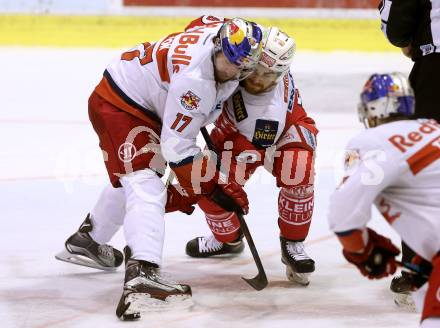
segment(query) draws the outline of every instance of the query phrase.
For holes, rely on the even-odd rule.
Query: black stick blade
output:
[[[266,276],[264,272],[263,273],[262,275],[258,274],[256,277],[252,278],[246,278],[242,277],[243,280],[245,281],[252,287],[256,290],[259,291],[263,289],[268,285],[268,281]]]

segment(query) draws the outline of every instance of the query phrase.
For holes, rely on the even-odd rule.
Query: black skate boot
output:
[[[402,271],[400,276],[397,276],[393,278],[390,285],[390,289],[393,294],[395,304],[400,307],[405,308],[413,312],[417,311],[416,310],[415,304],[410,294],[412,290],[416,290],[414,278],[414,275],[406,271]]]
[[[126,268],[123,293],[116,309],[116,314],[119,319],[128,321],[141,319],[141,313],[172,306],[185,307],[192,305],[191,298],[192,294],[190,286],[185,284],[181,284],[167,280],[161,277],[158,265],[146,261],[131,259],[131,249],[127,245],[124,249],[126,264]]]
[[[114,270],[123,263],[123,253],[109,245],[96,243],[89,235],[93,228],[90,218],[90,214],[88,214],[85,220],[81,225],[76,233],[75,233],[66,240],[65,245],[66,250],[61,252],[54,257],[59,260],[71,263],[103,270],[110,271]]]
[[[215,235],[211,235],[207,237],[197,237],[189,241],[186,246],[186,254],[191,257],[200,258],[204,258],[219,255],[235,255],[243,252],[244,248],[244,243],[241,235],[237,241],[230,243],[223,243],[218,241],[214,236]]]
[[[390,285],[390,289],[393,294],[395,304],[410,311],[415,312],[416,310],[415,303],[411,296],[411,292],[416,290],[425,284],[428,280],[432,270],[432,264],[428,261],[419,256],[402,240],[402,261],[405,267],[409,268],[410,271],[402,270],[401,275],[393,278]]]
[[[307,255],[305,251],[303,242],[297,242],[288,240],[283,237],[280,237],[281,248],[282,256],[282,263],[286,265],[286,272],[287,278],[291,281],[293,281],[306,286],[309,284],[309,277],[311,273],[315,271],[315,264],[314,260]]]

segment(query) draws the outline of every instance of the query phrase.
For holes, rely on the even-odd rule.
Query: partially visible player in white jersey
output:
[[[228,181],[233,180],[243,186],[257,168],[263,165],[273,174],[280,189],[278,201],[278,213],[272,218],[254,217],[259,220],[277,219],[280,230],[281,258],[286,267],[288,279],[305,285],[309,284],[309,274],[314,271],[314,262],[305,251],[303,243],[308,233],[312,217],[314,196],[313,191],[313,163],[317,130],[313,120],[308,117],[304,110],[290,70],[296,47],[294,40],[276,27],[271,27],[263,32],[263,53],[257,68],[249,77],[242,81],[240,86],[223,105],[223,111],[211,133],[211,138],[227,172]],[[190,257],[207,257],[219,255],[234,255],[242,252],[244,248],[237,214],[224,210],[208,198],[204,197],[198,203],[204,213],[213,235],[195,238],[187,243],[186,252]]]
[[[107,67],[103,78],[89,99],[89,117],[98,136],[112,186],[106,187],[96,205],[76,233],[65,242],[66,252],[57,257],[62,260],[107,269],[113,269],[122,263],[122,253],[106,244],[123,223],[127,246],[124,250],[126,267],[123,293],[116,311],[117,316],[124,320],[138,319],[141,311],[155,305],[161,306],[176,300],[188,300],[191,296],[190,286],[169,281],[160,275],[164,237],[164,215],[166,211],[181,210],[190,214],[193,209],[190,205],[199,194],[209,198],[215,189],[228,195],[238,195],[245,194],[240,185],[232,183],[218,186],[214,179],[204,180],[202,176],[191,175],[193,167],[204,167],[207,160],[195,142],[200,128],[214,121],[221,112],[219,105],[228,98],[237,87],[240,80],[252,72],[260,57],[262,32],[258,25],[240,18],[235,18],[227,22],[207,17],[207,24],[184,32],[174,33],[152,44],[146,42],[124,53]],[[160,177],[164,173],[166,162],[170,165],[186,193],[185,198],[172,187],[166,188]],[[76,256],[82,256],[82,261]]]
[[[337,235],[343,247],[343,254],[347,260],[357,266],[361,273],[371,279],[381,278],[396,272],[396,256],[400,253],[390,240],[367,227],[373,203],[387,222],[396,230],[406,244],[419,255],[410,263],[403,263],[417,278],[419,288],[413,295],[417,308],[422,311],[421,327],[440,327],[440,152],[440,124],[434,120],[415,120],[410,118],[414,112],[414,96],[406,78],[400,72],[390,74],[374,74],[369,78],[362,91],[359,115],[368,128],[348,142],[345,164],[345,177],[331,197],[328,218],[330,227]]]

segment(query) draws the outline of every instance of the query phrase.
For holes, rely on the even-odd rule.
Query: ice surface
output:
[[[170,214],[166,217],[166,239],[164,251],[164,269],[175,278],[192,286],[195,305],[191,310],[172,310],[150,314],[138,323],[120,323],[114,313],[122,288],[123,270],[107,273],[56,261],[53,256],[61,249],[66,238],[75,231],[96,200],[107,180],[96,137],[87,119],[87,99],[107,63],[119,51],[103,50],[0,48],[0,77],[1,99],[0,124],[0,193],[2,234],[0,244],[0,327],[241,327],[417,327],[418,315],[398,309],[393,303],[389,288],[390,279],[372,282],[364,278],[342,258],[339,245],[328,229],[325,215],[329,196],[338,180],[338,168],[343,147],[348,138],[362,129],[356,115],[358,93],[368,75],[373,72],[398,71],[409,73],[411,62],[398,54],[328,53],[299,53],[294,64],[297,84],[301,91],[306,109],[316,119],[321,131],[318,145],[315,213],[306,249],[318,264],[307,288],[294,285],[287,281],[280,259],[277,222],[277,190],[271,177],[262,170],[258,171],[246,188],[251,202],[250,213],[247,220],[270,281],[269,287],[260,292],[253,291],[239,276],[252,277],[257,271],[249,251],[234,259],[190,259],[183,252],[187,240],[209,231],[199,210],[194,215]],[[372,225],[398,242],[398,237],[375,212]],[[123,236],[119,232],[111,243],[120,248],[124,246]]]

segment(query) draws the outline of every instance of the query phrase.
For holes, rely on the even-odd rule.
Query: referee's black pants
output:
[[[420,58],[416,60],[409,77],[410,82],[415,94],[415,116],[418,118],[433,118],[440,122],[440,53],[434,53]]]

